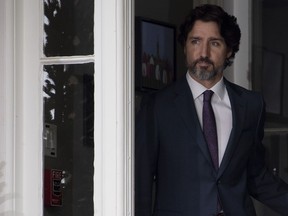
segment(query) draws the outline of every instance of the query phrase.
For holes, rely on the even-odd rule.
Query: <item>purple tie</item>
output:
[[[211,90],[207,90],[202,94],[204,95],[203,104],[203,130],[204,136],[206,140],[211,156],[215,169],[217,170],[219,166],[218,157],[218,147],[217,134],[216,123],[214,114],[213,109],[211,105],[211,99],[214,92]]]

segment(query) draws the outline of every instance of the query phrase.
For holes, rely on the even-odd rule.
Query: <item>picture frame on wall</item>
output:
[[[175,69],[176,69],[176,27],[170,24],[146,18],[140,17],[136,17],[135,24],[135,82],[136,90],[157,90],[161,89],[166,86],[175,81],[176,77]]]

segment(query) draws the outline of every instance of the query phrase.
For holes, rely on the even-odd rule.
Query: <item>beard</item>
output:
[[[214,63],[207,57],[204,58],[202,57],[198,59],[189,64],[188,62],[187,64],[188,70],[190,74],[200,80],[211,80],[224,70],[224,65],[216,68],[215,67]],[[197,68],[197,63],[199,63],[202,62],[212,65],[212,70],[208,70],[207,68],[203,67]]]

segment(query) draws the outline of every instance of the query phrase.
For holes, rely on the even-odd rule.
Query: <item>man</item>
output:
[[[247,90],[228,81],[223,76],[223,70],[230,65],[239,47],[241,33],[235,17],[227,14],[222,8],[214,5],[203,5],[193,9],[180,28],[179,42],[183,45],[188,69],[187,75],[169,87],[155,94],[142,109],[136,122],[135,197],[136,216],[210,216],[214,215],[245,216],[252,216],[256,215],[251,196],[283,215],[288,215],[288,185],[270,173],[265,166],[263,144],[265,106],[261,95],[255,92]],[[211,99],[206,98],[207,93],[210,94]]]

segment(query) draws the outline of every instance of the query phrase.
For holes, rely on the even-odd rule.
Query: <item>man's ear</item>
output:
[[[185,48],[184,46],[183,51],[186,56],[186,47]]]
[[[232,54],[232,50],[230,48],[227,53],[226,58],[229,59],[230,58]]]

